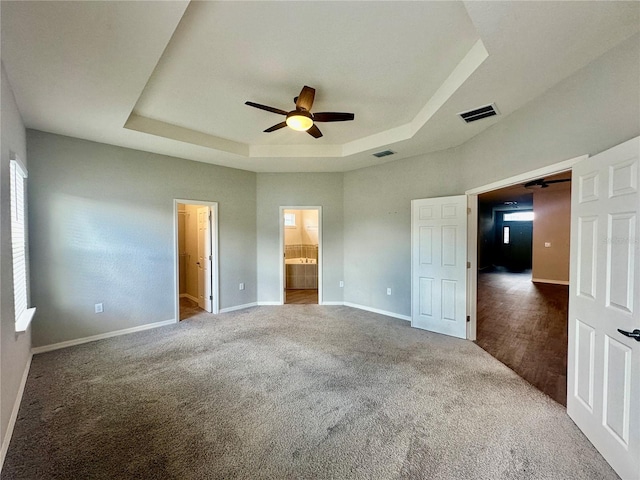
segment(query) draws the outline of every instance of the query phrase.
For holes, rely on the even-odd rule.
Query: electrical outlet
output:
[[[344,281],[340,281],[339,283],[339,287],[342,287],[340,288],[344,287]]]
[[[551,247],[551,242],[545,242],[544,245],[544,247],[548,248]]]
[[[245,284],[243,283],[239,283],[239,290],[244,290],[245,288]]]
[[[391,295],[392,294],[392,290],[391,288],[387,288],[387,295]]]
[[[99,303],[95,304],[95,313],[102,313],[103,311],[103,303]]]

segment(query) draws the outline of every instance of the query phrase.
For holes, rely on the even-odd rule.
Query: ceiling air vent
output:
[[[396,152],[389,150],[384,150],[386,151],[382,151],[372,154],[376,157],[379,158],[395,154]]]
[[[464,112],[458,114],[466,123],[470,123],[481,119],[497,115],[499,114],[495,104],[490,104],[476,109]]]

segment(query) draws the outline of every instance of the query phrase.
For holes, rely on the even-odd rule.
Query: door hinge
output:
[[[211,296],[208,297],[210,298],[208,299],[213,300],[213,297]],[[468,317],[467,316],[467,318],[468,318]]]
[[[467,262],[467,269],[470,269],[471,267],[471,266],[470,262]]]
[[[467,213],[468,215],[471,214],[471,208],[468,207],[467,209]]]
[[[470,322],[470,316],[467,316],[466,318],[466,322]]]
[[[210,262],[212,260],[212,256],[210,254],[209,258]]]

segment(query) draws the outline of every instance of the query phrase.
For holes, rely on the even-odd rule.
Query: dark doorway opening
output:
[[[476,343],[523,378],[561,404],[566,406],[567,340],[568,318],[568,251],[569,221],[564,220],[570,213],[570,181],[553,183],[543,188],[537,185],[533,188],[517,185],[479,195],[478,200],[478,246],[477,327]],[[558,276],[558,263],[566,263],[567,277],[564,281],[561,268]],[[549,178],[570,178],[570,171]],[[565,233],[567,245],[566,256],[563,252]]]

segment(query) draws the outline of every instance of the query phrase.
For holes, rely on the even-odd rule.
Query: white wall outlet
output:
[[[387,295],[391,295],[392,294],[392,290],[391,288],[387,288]]]
[[[342,287],[340,288],[344,287],[344,281],[339,281],[339,287]]]
[[[551,242],[545,242],[544,245],[544,247],[548,248],[551,247]]]
[[[103,303],[96,303],[95,306],[95,313],[102,313],[103,311]]]
[[[239,290],[244,290],[245,288],[245,284],[243,283],[239,283]]]

